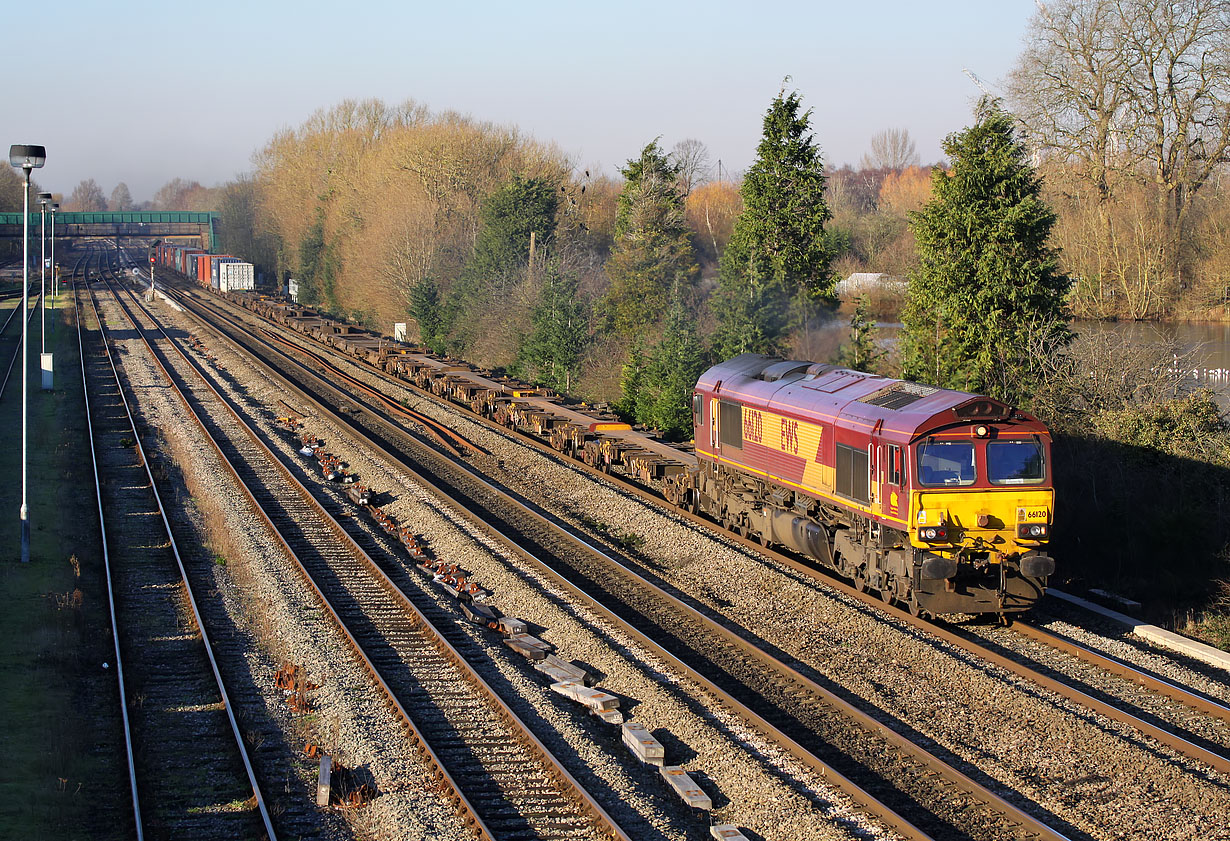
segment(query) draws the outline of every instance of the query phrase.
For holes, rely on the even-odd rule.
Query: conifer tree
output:
[[[1035,359],[1064,346],[1071,338],[1066,300],[1070,280],[1058,272],[1057,252],[1047,244],[1056,217],[1041,196],[1041,181],[1028,161],[1026,147],[1016,135],[1012,118],[995,99],[985,98],[978,104],[975,125],[948,137],[943,146],[951,161],[951,173],[934,170],[932,202],[910,216],[921,263],[911,275],[904,316],[905,376],[924,382],[1018,401],[1030,392]]]
[[[816,313],[819,304],[832,301],[834,283],[824,226],[831,216],[825,200],[824,163],[810,131],[810,110],[802,111],[798,92],[787,94],[782,90],[772,102],[764,118],[762,138],[753,164],[746,174],[741,189],[744,207],[720,263],[720,290],[714,302],[719,323],[716,348],[726,357],[748,351],[772,353],[781,351],[789,330],[802,324]]]
[[[874,321],[869,317],[867,299],[865,295],[860,295],[856,300],[850,322],[851,328],[851,340],[843,345],[838,357],[837,364],[856,370],[872,373],[876,373],[878,364],[883,355],[876,343],[876,330]]]
[[[530,239],[534,234],[536,259],[543,262],[553,239],[555,216],[559,201],[556,188],[548,180],[514,175],[511,180],[488,196],[479,212],[480,226],[473,252],[457,280],[452,286],[442,311],[441,337],[447,336],[453,352],[463,352],[474,342],[476,325],[468,314],[498,305],[511,287],[524,279],[530,256]]]
[[[611,286],[600,307],[607,325],[619,333],[630,336],[659,321],[667,308],[671,289],[690,283],[698,270],[684,213],[684,198],[676,169],[654,140],[621,171],[626,181],[618,200],[614,249],[605,267]]]
[[[704,351],[694,326],[694,319],[677,294],[667,318],[662,338],[654,349],[650,370],[650,400],[646,400],[646,416],[637,420],[663,431],[666,436],[674,440],[690,439],[693,433],[691,406],[691,395],[699,375],[705,367]]]
[[[644,398],[647,362],[642,337],[636,337],[629,350],[627,359],[621,369],[621,378],[620,382],[621,398],[616,407],[625,420],[637,423],[644,414]]]
[[[471,287],[503,289],[510,284],[512,276],[524,268],[528,261],[531,233],[535,233],[536,249],[546,249],[550,243],[558,201],[557,190],[544,179],[514,175],[512,180],[491,194],[480,211],[481,225],[472,256],[463,273],[463,284]]]
[[[438,286],[433,278],[429,275],[421,279],[410,291],[409,312],[418,324],[421,343],[431,351],[442,353],[444,341],[443,331],[444,323],[444,313],[440,302]]]
[[[543,272],[541,297],[532,317],[533,330],[526,338],[519,351],[516,367],[536,383],[548,386],[565,393],[570,391],[578,371],[579,362],[588,334],[588,321],[584,306],[577,299],[577,284],[575,278],[560,271],[554,263],[547,265]]]

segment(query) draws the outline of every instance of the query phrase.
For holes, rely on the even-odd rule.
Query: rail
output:
[[[269,841],[276,841],[277,837],[268,808],[258,782],[227,690],[181,554],[142,444],[131,408],[123,390],[119,373],[112,355],[108,352],[107,357],[110,370],[115,379],[140,462],[144,468],[172,554],[175,559],[194,622],[199,630],[215,683],[222,699],[236,747],[241,758]],[[78,343],[81,350],[82,374],[98,505],[108,594],[109,609],[114,638],[120,696],[134,810],[139,838],[144,836],[133,752],[131,727],[128,714],[120,648],[121,634],[116,615],[116,601],[102,498],[101,486],[98,480],[97,452],[94,443],[93,421],[88,408],[89,383],[86,373],[79,298],[77,301]],[[107,342],[107,331],[97,307],[93,292],[89,290],[103,342]],[[74,298],[77,290],[74,282]]]
[[[335,536],[401,604],[404,610],[422,627],[434,635],[433,643],[443,651],[446,657],[490,703],[496,716],[517,730],[528,749],[537,755],[561,786],[572,791],[582,814],[588,815],[593,825],[612,838],[629,841],[626,834],[520,718],[434,626],[312,494],[269,449],[231,403],[213,385],[199,367],[162,328],[131,292],[126,294],[155,325],[153,329],[195,373],[204,387],[225,410],[228,418],[238,426],[296,496],[311,508],[315,519],[326,524]],[[469,786],[455,778],[384,676],[298,555],[262,502],[245,481],[220,442],[209,430],[197,411],[191,410],[191,414],[244,492],[254,510],[278,538],[288,556],[294,560],[302,577],[309,583],[334,624],[424,753],[436,768],[440,780],[446,786],[461,818],[481,838],[494,839],[500,837],[486,825],[482,813],[464,793]],[[166,377],[187,405],[191,404],[168,371],[162,354],[154,348],[142,328],[138,328]]]

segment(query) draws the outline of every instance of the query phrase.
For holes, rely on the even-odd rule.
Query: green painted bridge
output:
[[[219,216],[216,212],[162,211],[118,212],[72,212],[60,211],[55,214],[55,234],[57,239],[68,237],[142,237],[159,238],[171,236],[206,236],[209,243],[213,243],[215,227]],[[22,213],[0,213],[0,239],[22,238]],[[42,222],[42,213],[33,212],[28,215],[32,240],[38,237]],[[51,219],[47,219],[47,235],[51,235]]]

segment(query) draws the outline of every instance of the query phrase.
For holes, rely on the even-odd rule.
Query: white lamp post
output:
[[[48,205],[51,201],[52,193],[38,193],[38,200],[41,206],[41,243],[40,266],[41,334],[41,354],[46,355],[45,343],[46,337],[45,315],[46,307],[45,289],[46,259],[46,218]]]
[[[28,265],[29,192],[32,169],[43,167],[46,159],[45,147],[33,145],[12,145],[10,149],[10,163],[13,167],[22,169],[24,177],[23,232],[22,385],[22,435],[21,504],[20,512],[21,524],[21,563],[28,563],[30,559],[30,533],[27,498],[27,395],[28,389],[27,336],[28,290],[29,286]]]

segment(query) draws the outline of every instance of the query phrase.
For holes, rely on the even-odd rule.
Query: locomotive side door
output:
[[[872,514],[881,514],[882,486],[883,478],[880,469],[882,447],[878,435],[873,434],[868,449],[868,485]]]
[[[898,444],[884,443],[880,445],[882,453],[881,468],[881,511],[886,516],[899,520],[905,516],[905,507],[906,495],[904,489],[904,451]]]

